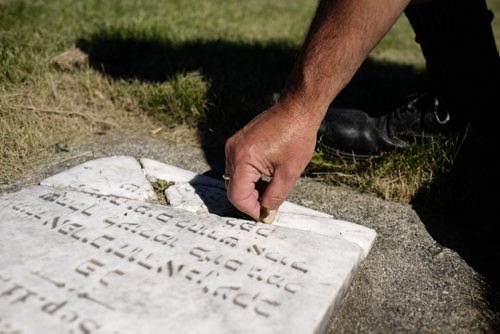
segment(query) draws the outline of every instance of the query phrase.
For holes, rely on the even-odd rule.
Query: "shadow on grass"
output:
[[[167,40],[127,38],[108,32],[102,32],[92,38],[78,41],[77,46],[89,56],[90,65],[114,79],[137,80],[148,82],[164,82],[176,75],[197,70],[209,84],[208,98],[209,102],[205,120],[198,124],[199,133],[207,161],[218,176],[223,168],[224,157],[223,146],[226,139],[259,113],[271,105],[279,93],[296,56],[298,49],[284,41],[274,41],[248,44],[218,40],[196,40],[183,43],[173,43]],[[377,109],[395,105],[401,97],[417,90],[421,90],[424,85],[424,76],[409,66],[404,66],[391,63],[383,63],[367,60],[349,85],[336,100],[337,105],[362,106]]]

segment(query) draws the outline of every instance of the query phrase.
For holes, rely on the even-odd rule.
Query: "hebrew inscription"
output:
[[[313,333],[322,330],[342,296],[363,255],[363,250],[353,242],[304,231],[207,213],[196,213],[176,208],[113,195],[44,186],[34,186],[0,198],[0,333],[161,333],[183,331],[201,333],[274,332]]]

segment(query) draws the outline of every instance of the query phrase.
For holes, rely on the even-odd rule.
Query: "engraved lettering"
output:
[[[236,291],[237,291],[241,288],[237,286],[220,286],[222,287],[218,287],[213,293],[213,296],[216,297],[219,295],[221,295],[221,297],[223,300],[227,299],[228,296],[231,292]]]
[[[145,232],[154,232],[154,230],[150,229],[148,230],[144,230],[139,233],[139,236],[143,237],[147,239],[151,238],[152,234],[148,234]]]
[[[65,221],[61,223],[59,222],[60,218],[60,216],[57,216],[53,218],[51,225],[51,229],[54,229],[63,225],[69,222],[71,220],[65,220]],[[43,225],[45,225],[49,224],[49,220],[48,220],[44,222]]]
[[[83,214],[87,216],[91,216],[93,214],[88,211],[95,206],[95,205],[96,204],[92,205],[88,207],[82,211],[80,212]]]
[[[126,274],[122,271],[117,269],[115,270],[113,270],[105,274],[99,281],[102,285],[107,286],[109,285],[108,280],[110,276],[123,276]]]
[[[90,244],[91,245],[98,249],[107,243],[113,241],[115,238],[108,235],[103,235],[93,240]]]
[[[292,294],[296,293],[302,286],[296,283],[290,283],[286,284],[284,290]]]
[[[127,231],[131,230],[132,233],[135,233],[140,227],[141,229],[141,225],[137,223],[122,223],[117,225],[118,229],[119,228],[125,229],[123,230]]]
[[[64,322],[71,323],[76,320],[78,319],[78,315],[76,312],[69,310],[67,310],[65,314],[64,314],[59,318]]]
[[[176,266],[172,263],[174,262],[170,260],[167,263],[168,276],[169,275],[171,277],[176,274],[180,273],[185,266],[183,264]],[[161,272],[161,267],[159,267],[157,272]]]
[[[114,310],[114,308],[101,301],[94,298],[87,293],[79,293],[77,296],[80,298],[85,299],[99,305],[104,307],[110,310]]]
[[[208,253],[209,251],[209,250],[202,247],[196,247],[190,250],[189,254],[194,256],[197,257],[197,261],[202,262],[206,258],[202,257],[205,255],[201,253]]]
[[[237,223],[233,221],[229,220],[226,220],[226,225],[228,225],[232,227],[234,227]]]
[[[127,199],[118,197],[114,195],[108,195],[107,198],[109,198],[109,203],[114,204],[112,205],[120,206],[122,204],[127,202]]]
[[[56,202],[55,203],[62,206],[66,206],[66,203],[65,203],[61,201],[56,200]]]
[[[213,262],[218,265],[220,264],[222,259],[224,258],[223,255],[220,255],[216,257]]]
[[[40,278],[41,279],[46,281],[52,284],[58,288],[63,288],[66,286],[64,282],[59,282],[52,279],[44,275],[43,275],[39,272],[32,272],[30,273]]]
[[[266,238],[273,232],[274,232],[275,228],[264,227],[262,228],[257,229],[256,233],[261,236],[262,236]]]
[[[228,260],[227,260],[224,266],[224,267],[233,271],[237,271],[241,266],[244,263],[240,261],[235,259],[230,259]]]
[[[53,202],[61,196],[61,194],[55,193],[51,193],[47,194],[44,194],[38,197],[40,198],[47,201]],[[65,194],[64,192],[63,194]]]
[[[199,270],[193,269],[189,271],[187,275],[186,273],[186,279],[191,280],[192,280],[194,276],[192,275],[199,275],[201,272]]]
[[[112,219],[107,218],[102,221],[105,223],[110,225],[105,228],[108,228],[116,224],[116,223],[111,220]]]
[[[158,242],[164,245],[168,245],[173,248],[175,246],[175,242],[179,240],[178,239],[173,237],[173,236],[163,233],[156,235],[153,239],[153,241]]]
[[[141,253],[143,249],[138,247],[136,247],[133,249],[129,248],[130,245],[128,243],[124,243],[118,250],[115,250],[113,254],[120,258],[124,258],[130,254],[129,258],[127,259],[131,262],[135,261],[135,255]],[[124,253],[123,250],[127,250]]]
[[[235,247],[237,244],[239,240],[238,238],[230,236],[227,237],[223,237],[218,241],[226,245],[230,245],[231,247]]]
[[[67,301],[65,301],[58,303],[54,302],[50,302],[42,306],[41,310],[45,312],[50,315],[53,315],[61,309],[67,304]]]
[[[88,319],[86,319],[79,324],[79,328],[83,334],[90,334],[96,331],[100,328],[100,325],[93,321]]]
[[[124,184],[120,185],[120,188],[131,192],[135,192],[140,189],[140,187],[134,184]]]
[[[219,239],[218,238],[215,234],[217,233],[215,232],[217,231],[213,230],[210,232],[211,233],[206,236],[209,238],[215,240]]]
[[[144,205],[140,206],[139,206],[133,211],[139,213],[142,215],[143,215],[152,208],[149,207]]]
[[[188,231],[195,233],[198,233],[203,231],[207,229],[207,227],[205,225],[201,224],[192,224],[189,228],[188,226]],[[196,227],[198,226],[199,226],[197,230]]]
[[[277,287],[279,289],[285,280],[282,276],[278,275],[271,275],[271,277],[270,275],[266,281],[266,283]]]
[[[76,223],[70,223],[72,224],[68,224],[58,229],[58,232],[64,235],[66,235],[73,232],[77,232],[83,229],[84,229],[83,225]]]
[[[77,240],[79,240],[83,237],[78,235],[76,235],[80,232],[85,230],[85,227],[80,228],[82,229],[76,230],[73,234],[72,232],[71,237]],[[84,237],[82,240],[82,242],[87,242],[87,239]]]
[[[259,255],[263,254],[265,252],[266,248],[262,248],[259,246],[255,244],[250,247],[247,248],[247,251],[251,253],[252,251]]]
[[[250,222],[245,222],[241,224],[240,227],[241,230],[250,232],[256,225],[256,223]]]
[[[17,284],[16,284],[10,289],[5,291],[0,294],[0,298],[4,296],[10,296],[16,291],[23,288],[23,287]]]
[[[146,260],[150,258],[152,256],[152,252],[145,257],[145,258],[138,261],[137,264],[147,269],[148,270],[152,269],[153,265],[150,263],[146,262]]]
[[[246,308],[251,302],[256,300],[258,298],[259,294],[260,293],[258,293],[252,297],[250,294],[246,293],[238,293],[233,300],[233,302],[234,304],[243,308]]]
[[[291,266],[294,270],[295,269],[304,273],[307,273],[308,271],[309,270],[305,268],[302,266],[306,263],[304,262],[294,262],[294,264],[293,262]]]
[[[160,221],[165,223],[172,219],[173,218],[175,217],[166,213],[160,213],[157,217],[156,215],[156,219]]]
[[[95,259],[91,259],[87,261],[86,261],[81,264],[76,268],[75,269],[76,272],[86,277],[87,277],[91,274],[97,269],[104,266],[104,263],[101,262]]]
[[[219,275],[219,273],[215,271],[211,270],[213,271],[208,272],[205,276],[204,278],[200,279],[195,283],[200,284],[209,277],[213,275],[215,275],[215,277],[218,277]]]
[[[262,272],[262,268],[254,267],[253,266],[249,272],[248,272],[247,276],[251,278],[255,278],[259,281],[261,281],[263,278],[258,274]]]
[[[280,303],[274,300],[267,299],[263,299],[262,302],[263,303],[267,305],[261,305],[263,304],[256,305],[254,309],[257,314],[267,318],[267,317],[271,316],[270,315],[269,311],[265,310],[265,306],[269,305],[273,307],[276,307],[280,305]]]
[[[270,261],[277,262],[278,260],[278,258],[273,255],[280,254],[275,252],[273,253],[267,253],[265,257],[267,259],[272,260]]]

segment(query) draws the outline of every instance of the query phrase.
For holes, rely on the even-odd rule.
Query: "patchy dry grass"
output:
[[[365,192],[373,193],[382,198],[399,202],[409,202],[422,187],[426,187],[434,180],[445,173],[451,168],[463,142],[464,138],[458,136],[451,138],[439,137],[418,139],[403,151],[396,153],[385,153],[362,162],[336,160],[332,160],[321,151],[317,151],[306,171],[309,175],[316,176],[324,182],[347,186]]]
[[[4,183],[22,173],[27,172],[37,165],[47,162],[62,149],[70,151],[73,145],[96,136],[118,134],[128,134],[161,135],[167,140],[176,140],[169,132],[159,130],[166,127],[161,123],[147,116],[142,110],[136,100],[124,98],[116,100],[116,87],[109,80],[93,70],[85,66],[79,72],[77,79],[72,72],[48,72],[39,81],[7,90],[3,88],[0,92],[0,156],[2,160],[0,171],[0,182]]]

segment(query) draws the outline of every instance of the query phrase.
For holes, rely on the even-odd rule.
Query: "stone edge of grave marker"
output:
[[[67,188],[84,192],[100,194],[101,195],[113,195],[126,198],[143,201],[147,201],[156,198],[155,193],[151,184],[146,178],[142,167],[137,159],[129,156],[112,156],[88,161],[62,172],[47,178],[41,181],[39,185],[46,186],[50,186],[56,188]]]
[[[283,213],[276,218],[275,225],[291,228],[342,239],[357,244],[362,250],[362,259],[366,258],[371,250],[376,239],[376,233],[374,230],[361,225],[345,221],[334,219],[314,216],[314,217],[295,214]]]
[[[286,201],[281,205],[274,224],[280,226],[292,228],[315,233],[327,236],[339,238],[352,242],[360,246],[363,251],[363,259],[367,256],[371,249],[376,238],[376,232],[372,229],[356,224],[345,221],[334,219],[331,215],[311,209]],[[185,186],[199,184],[225,190],[224,182],[211,177],[184,170],[167,164],[146,158],[139,159],[147,177],[154,180],[159,179],[176,182]]]

